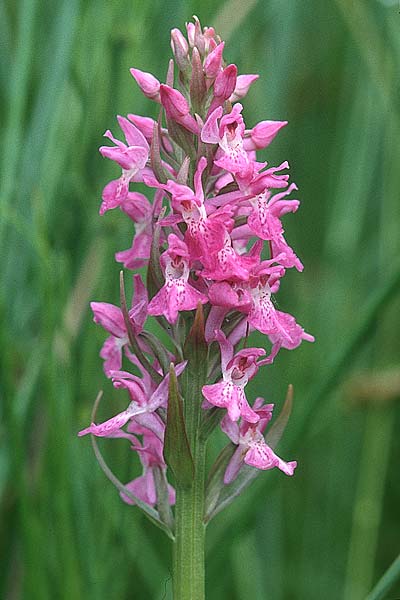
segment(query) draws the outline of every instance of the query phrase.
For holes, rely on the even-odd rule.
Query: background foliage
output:
[[[213,522],[208,535],[208,598],[240,600],[361,599],[400,552],[399,407],[400,387],[399,298],[400,284],[399,136],[400,122],[398,91],[400,14],[396,3],[371,0],[272,0],[216,3],[209,0],[128,0],[6,0],[0,3],[0,99],[2,152],[0,192],[1,310],[0,541],[0,597],[39,599],[171,598],[169,542],[133,508],[125,505],[98,468],[88,439],[78,440],[75,433],[89,422],[91,406],[99,387],[105,390],[101,416],[113,415],[126,400],[105,381],[98,353],[105,335],[92,323],[88,300],[118,301],[118,268],[112,254],[131,245],[129,221],[120,214],[97,215],[102,186],[116,175],[115,166],[97,153],[105,128],[116,129],[115,113],[155,114],[155,107],[141,96],[127,69],[133,65],[163,78],[168,61],[170,27],[181,27],[195,13],[229,40],[224,57],[238,64],[241,73],[261,73],[245,104],[245,121],[251,125],[263,118],[290,120],[266,154],[272,165],[288,158],[302,204],[298,215],[286,218],[288,239],[307,266],[303,275],[287,274],[278,298],[281,309],[292,313],[318,340],[293,352],[281,351],[274,367],[261,371],[251,390],[281,407],[288,382],[295,385],[295,409],[279,453],[300,463],[294,479],[272,472],[262,474],[246,494]],[[110,464],[124,482],[138,471],[123,441],[103,442],[102,448]],[[400,597],[399,586],[388,597]]]

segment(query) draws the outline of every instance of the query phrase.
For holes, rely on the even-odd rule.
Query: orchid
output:
[[[178,72],[177,78],[171,61],[164,83],[145,71],[133,67],[130,72],[144,95],[154,101],[160,112],[159,119],[131,114],[117,119],[126,141],[117,140],[108,130],[105,135],[114,145],[100,147],[102,156],[115,162],[123,172],[103,189],[100,215],[118,207],[130,220],[134,229],[130,247],[115,254],[116,260],[129,270],[148,268],[145,280],[135,272],[132,304],[127,306],[123,271],[120,278],[120,307],[107,302],[92,302],[94,321],[109,333],[100,352],[108,384],[128,396],[123,409],[99,424],[94,410],[90,424],[78,433],[95,437],[129,440],[132,457],[136,455],[144,471],[124,485],[106,471],[124,501],[139,508],[174,540],[173,583],[175,600],[204,600],[204,546],[205,524],[249,484],[255,473],[276,467],[286,475],[294,475],[297,461],[284,462],[273,450],[282,432],[269,440],[267,426],[272,418],[273,406],[259,397],[253,403],[248,384],[262,369],[264,378],[281,349],[293,350],[304,341],[314,342],[292,315],[277,309],[275,299],[287,269],[303,270],[303,265],[285,239],[282,217],[299,209],[300,201],[290,196],[298,187],[289,181],[287,161],[275,167],[257,160],[257,150],[267,148],[287,122],[266,120],[246,129],[244,107],[240,102],[259,75],[238,75],[237,65],[224,63],[225,45],[212,28],[202,28],[197,18],[186,26],[187,39],[177,28],[171,31],[171,44]],[[228,439],[206,482],[205,463],[207,439],[219,425]],[[247,339],[254,329],[267,337],[253,347]],[[285,422],[290,414],[290,400],[286,401],[282,410]],[[174,488],[168,481],[173,474]]]

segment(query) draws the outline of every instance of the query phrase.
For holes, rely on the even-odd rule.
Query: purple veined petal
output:
[[[220,330],[222,326],[223,321],[228,311],[227,307],[221,306],[212,306],[206,321],[205,332],[205,336],[207,343],[209,343],[214,340],[216,330]],[[227,285],[229,289],[231,289],[228,283]]]
[[[238,386],[234,386],[234,393],[236,396],[235,400],[239,411],[240,416],[246,421],[250,423],[257,423],[260,418],[258,414],[252,410],[248,403],[244,390],[244,389]],[[228,407],[228,413],[232,419],[232,417]],[[236,414],[236,410],[235,412],[231,414]]]
[[[208,81],[208,88],[212,82],[216,77],[221,70],[222,62],[222,56],[224,48],[225,43],[221,42],[209,53],[204,63],[204,71],[206,78]]]
[[[130,121],[139,129],[146,139],[149,144],[152,139],[153,132],[156,122],[153,118],[132,114],[128,114],[127,116]]]
[[[129,315],[137,334],[142,330],[147,317],[148,296],[147,289],[143,282],[140,274],[136,274],[133,276],[134,286],[134,293],[132,297],[131,309],[129,311]]]
[[[144,233],[134,237],[131,248],[115,253],[115,260],[123,264],[125,268],[133,270],[146,266],[149,260],[151,244],[151,237]]]
[[[131,402],[126,410],[98,425],[93,423],[87,428],[79,432],[77,436],[82,436],[90,433],[98,437],[106,437],[113,434],[126,424],[134,415],[142,411],[138,404]]]
[[[162,406],[166,406],[168,398],[169,379],[170,377],[168,372],[164,377],[162,381],[153,393],[149,401],[148,408],[153,411]],[[176,376],[179,377],[182,373],[187,365],[187,361],[183,361],[185,362],[180,363],[174,367]]]
[[[145,389],[144,383],[142,379],[126,371],[112,371],[110,374],[114,387],[117,389],[123,388],[128,390],[131,399],[137,406],[146,407],[148,403],[148,396]]]
[[[258,440],[249,444],[249,449],[244,459],[244,463],[262,470],[266,470],[277,467],[289,476],[293,475],[295,469],[297,465],[297,461],[292,461],[287,463],[278,457],[266,443],[262,437]]]
[[[272,332],[269,336],[272,343],[280,343],[282,347],[289,349],[293,349],[299,346],[303,339],[312,342],[316,339],[311,335],[306,333],[300,325],[296,321],[292,315],[280,311],[276,311],[277,317],[282,330]],[[284,335],[282,332],[283,329]]]
[[[147,221],[151,221],[152,211],[152,206],[148,199],[142,194],[138,192],[128,192],[127,196],[121,203],[121,210],[126,214],[136,223],[146,223]]]
[[[246,139],[245,146],[247,150],[259,150],[267,147],[273,140],[281,129],[289,123],[286,121],[267,121],[269,120],[258,123],[252,130],[249,131],[250,137]]]

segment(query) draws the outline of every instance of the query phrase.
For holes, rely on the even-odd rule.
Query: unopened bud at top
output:
[[[189,54],[189,47],[187,41],[179,29],[175,28],[171,32],[171,47],[177,64],[179,69],[183,72],[187,71],[190,65]]]

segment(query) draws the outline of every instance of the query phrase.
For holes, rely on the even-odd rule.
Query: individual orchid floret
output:
[[[247,151],[264,149],[270,144],[282,128],[287,125],[288,121],[273,121],[268,120],[258,123],[252,130],[246,130],[244,140],[244,146]]]
[[[90,304],[94,317],[94,322],[101,325],[111,335],[106,339],[100,352],[100,356],[104,359],[104,371],[107,377],[110,377],[110,372],[121,369],[122,361],[122,349],[128,345],[129,340],[123,315],[121,309],[113,304],[100,302],[93,302]],[[137,335],[142,331],[147,315],[147,291],[139,274],[135,274],[133,279],[135,292],[132,298],[132,306],[129,313],[130,324],[135,335]]]
[[[127,144],[115,139],[110,131],[106,131],[105,136],[115,143],[115,147],[105,146],[100,147],[100,153],[104,156],[118,163],[122,170],[122,174],[120,178],[107,184],[103,191],[102,197],[103,201],[100,210],[101,216],[107,211],[121,205],[128,195],[130,181],[141,181],[141,174],[145,168],[149,155],[149,144],[141,132],[131,123],[126,118],[118,116],[118,121],[126,139]]]
[[[233,222],[225,212],[214,213],[211,217],[207,216],[206,209],[204,203],[204,193],[201,180],[204,171],[207,165],[206,157],[202,157],[199,161],[194,177],[194,191],[188,186],[169,180],[167,184],[160,186],[171,194],[172,198],[171,204],[173,209],[182,215],[183,220],[187,226],[187,230],[185,236],[185,242],[188,247],[190,256],[192,260],[200,259],[205,255],[216,252],[224,246],[224,239],[226,228],[232,226]]]
[[[249,287],[252,303],[251,308],[248,314],[248,321],[251,326],[268,336],[273,344],[277,344],[281,347],[292,348],[297,347],[303,339],[309,341],[314,341],[313,337],[306,333],[297,324],[292,316],[276,310],[271,298],[272,291],[271,286],[275,280],[268,275],[269,268],[264,268],[264,275],[262,267],[259,270],[259,275]]]
[[[266,470],[277,467],[287,475],[292,476],[297,465],[297,461],[286,462],[278,457],[266,442],[263,433],[268,423],[272,417],[273,404],[263,405],[263,398],[258,398],[255,402],[253,408],[259,418],[258,423],[250,423],[242,420],[240,424],[231,421],[228,415],[225,416],[221,424],[221,428],[228,436],[234,444],[238,446],[231,459],[224,474],[224,483],[229,484],[235,480],[243,463],[262,470]]]
[[[249,422],[255,423],[259,421],[259,416],[252,410],[247,401],[245,394],[244,389],[249,380],[255,375],[258,370],[257,360],[260,356],[265,355],[265,350],[261,348],[249,348],[241,350],[234,355],[234,351],[232,343],[228,340],[222,331],[218,331],[214,338],[219,342],[221,353],[221,360],[222,380],[217,383],[203,386],[202,392],[207,401],[212,405],[227,409],[229,417],[232,421],[236,421],[241,417]]]
[[[121,210],[127,214],[135,223],[135,233],[131,248],[127,250],[116,253],[115,256],[116,261],[123,263],[126,268],[131,269],[139,268],[146,265],[150,255],[150,251],[153,232],[152,217],[153,219],[153,207],[144,195],[136,192],[128,192],[128,195],[121,205]]]
[[[243,137],[245,130],[244,122],[241,114],[243,106],[237,102],[230,113],[223,115],[222,107],[217,107],[210,115],[206,121],[202,129],[201,136],[202,141],[206,143],[219,144],[220,150],[217,154],[214,164],[223,169],[231,173],[248,179],[250,173],[250,181],[254,170],[251,159],[243,146]]]
[[[237,77],[236,85],[234,91],[228,100],[232,103],[236,102],[240,100],[246,96],[248,92],[251,85],[259,78],[259,74],[244,74]]]
[[[248,196],[250,197],[262,193],[266,190],[275,189],[282,189],[288,186],[289,175],[285,173],[279,173],[279,171],[289,168],[289,163],[285,161],[276,167],[271,167],[262,171],[261,169],[266,166],[266,163],[258,163],[251,161],[251,167],[245,171],[235,173],[235,178],[238,185],[244,196]]]
[[[127,389],[131,400],[126,410],[98,425],[94,423],[79,433],[80,436],[90,433],[99,437],[106,437],[113,436],[134,417],[140,422],[140,417],[145,414],[146,418],[143,424],[157,436],[163,438],[163,426],[162,422],[158,416],[154,414],[160,407],[166,407],[167,405],[169,378],[169,374],[165,375],[159,385],[155,386],[151,379],[134,356],[131,360],[139,367],[142,372],[142,378],[125,371],[112,371],[110,375],[112,379],[114,387]],[[182,373],[187,363],[181,363],[174,368],[178,376]],[[129,427],[130,434],[135,432]]]
[[[292,315],[280,311],[276,311],[277,318],[281,326],[281,329],[269,335],[269,338],[273,345],[272,354],[275,356],[281,347],[291,350],[299,346],[303,340],[310,342],[314,342],[315,340],[314,336],[305,332],[303,328],[298,324]]]
[[[129,70],[136,81],[144,95],[148,98],[160,103],[160,82],[151,74],[138,69],[132,68]]]
[[[180,311],[195,309],[200,301],[204,305],[208,300],[207,296],[195,289],[188,281],[190,273],[189,262],[189,252],[186,244],[174,234],[170,234],[168,238],[168,250],[162,255],[161,259],[164,264],[165,270],[165,284],[151,300],[148,306],[148,314],[153,315],[164,315],[169,323],[176,323]]]
[[[199,128],[196,120],[190,113],[190,108],[184,96],[177,90],[167,85],[160,84],[160,96],[161,102],[169,119],[181,125],[192,133],[197,134]]]
[[[271,243],[272,257],[282,255],[280,263],[287,268],[296,267],[298,271],[302,271],[304,267],[292,249],[286,242],[283,235],[284,231],[280,218],[285,214],[289,212],[296,212],[300,204],[298,200],[283,200],[293,190],[297,190],[297,186],[293,183],[286,191],[275,195],[271,197],[271,193],[267,190],[250,199],[250,203],[253,209],[248,218],[247,222],[251,230],[262,239],[270,241]]]
[[[224,243],[221,249],[208,254],[201,260],[206,268],[201,273],[202,277],[215,281],[221,281],[228,280],[232,281],[243,280],[248,280],[250,272],[260,261],[260,254],[262,247],[262,243],[257,242],[247,255],[241,255],[236,252],[232,245],[232,239],[227,230],[224,234]]]
[[[166,472],[166,465],[163,456],[163,444],[161,440],[150,431],[140,426],[133,425],[132,430],[138,435],[143,435],[143,445],[135,448],[139,455],[143,468],[143,474],[125,485],[126,490],[140,500],[151,506],[157,505],[157,493],[154,474],[154,470],[158,468],[164,473]],[[168,500],[170,505],[175,504],[175,489],[168,483]],[[134,500],[128,495],[121,492],[121,498],[128,504],[135,504]]]

